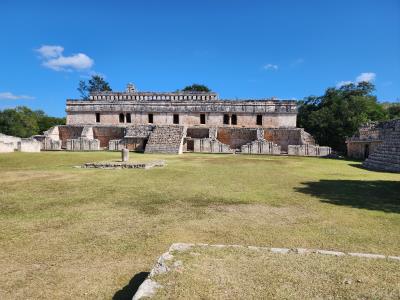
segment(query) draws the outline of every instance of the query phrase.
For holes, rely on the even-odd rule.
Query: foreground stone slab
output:
[[[377,254],[345,252],[329,250],[298,248],[277,248],[250,246],[217,244],[199,244],[175,243],[170,246],[169,250],[159,257],[149,276],[139,288],[133,299],[141,299],[154,296],[161,299],[184,298],[190,295],[195,295],[200,298],[273,298],[280,299],[288,296],[300,298],[329,298],[333,293],[340,298],[392,298],[400,294],[400,288],[396,278],[400,277],[400,257]],[[282,279],[286,282],[286,287],[290,290],[282,289]],[[380,278],[385,278],[385,284],[381,282]]]
[[[83,168],[87,168],[108,169],[149,169],[155,167],[162,167],[166,165],[164,160],[156,160],[158,161],[140,162],[96,162],[86,163],[83,165],[79,167]]]

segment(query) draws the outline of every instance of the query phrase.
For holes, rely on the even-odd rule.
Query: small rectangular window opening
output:
[[[229,122],[230,118],[228,114],[224,114],[223,119],[223,124],[228,125],[229,125]]]
[[[262,119],[262,115],[257,115],[256,121],[256,125],[262,125],[263,121]]]
[[[206,124],[206,121],[205,114],[200,114],[200,124]]]
[[[173,124],[179,124],[179,115],[178,114],[174,114],[173,117]]]
[[[153,122],[153,114],[148,114],[148,123],[152,124]]]
[[[100,123],[100,113],[96,113],[95,115],[96,119],[96,123]]]
[[[231,117],[231,124],[233,125],[237,125],[237,115],[233,114]]]

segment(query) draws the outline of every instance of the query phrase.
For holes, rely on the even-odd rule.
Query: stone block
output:
[[[23,152],[40,152],[41,150],[41,143],[38,141],[32,138],[29,138],[25,139],[21,139],[20,143],[19,141],[18,144],[18,151]]]

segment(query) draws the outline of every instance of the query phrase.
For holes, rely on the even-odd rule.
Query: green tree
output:
[[[193,84],[188,86],[187,86],[181,91],[187,91],[204,92],[211,92],[211,91],[207,86],[199,84]]]
[[[65,118],[59,118],[51,117],[47,115],[42,111],[33,111],[27,107],[21,106],[14,109],[6,109],[0,112],[0,132],[4,134],[21,137],[25,138],[34,135],[40,134],[47,130],[52,126],[65,124]]]
[[[84,98],[85,100],[89,98],[90,93],[94,92],[111,91],[113,91],[112,90],[108,82],[104,80],[105,79],[101,76],[97,75],[93,75],[87,82],[83,80],[82,79],[79,83],[79,87],[77,88],[83,100]]]
[[[329,146],[338,151],[345,152],[345,141],[346,137],[351,136],[355,133],[361,124],[369,121],[384,120],[388,117],[387,113],[382,106],[378,104],[376,96],[372,94],[374,90],[374,84],[367,82],[361,82],[356,84],[351,84],[345,85],[339,88],[328,88],[323,96],[317,97],[313,96],[306,98],[299,103],[298,126],[303,128],[315,137],[318,144]]]

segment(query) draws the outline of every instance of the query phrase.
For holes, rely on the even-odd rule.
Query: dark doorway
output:
[[[231,117],[231,124],[233,125],[237,125],[237,115],[233,114]]]
[[[369,150],[369,144],[366,144],[364,150],[364,157],[365,159],[369,157],[370,148]]]
[[[132,114],[128,113],[126,115],[126,121],[127,123],[131,123],[131,115]]]
[[[257,115],[256,120],[256,125],[257,125],[261,126],[263,122],[262,123],[263,119],[262,121],[262,115]]]
[[[229,125],[229,122],[230,118],[228,114],[224,114],[223,119],[223,124],[228,125]]]
[[[96,123],[100,123],[100,113],[97,113],[95,114],[96,118]]]
[[[187,140],[187,151],[194,151],[194,140]]]
[[[174,114],[173,117],[173,124],[179,124],[179,115],[178,114]]]
[[[148,114],[148,123],[152,124],[153,122],[153,114]]]
[[[119,116],[119,121],[120,123],[124,123],[125,119],[125,117],[123,113],[120,113]]]
[[[206,121],[205,114],[200,114],[200,124],[206,124]]]

